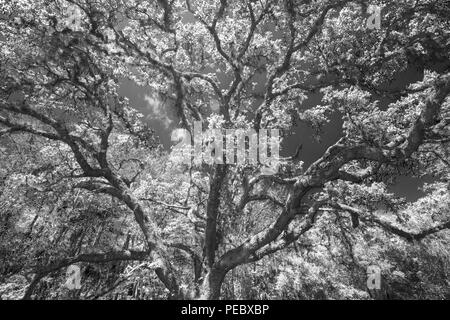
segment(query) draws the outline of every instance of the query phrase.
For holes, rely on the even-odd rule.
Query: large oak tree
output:
[[[379,210],[396,214],[405,208],[395,197],[380,194],[380,185],[389,184],[396,175],[433,175],[433,183],[448,183],[449,173],[450,109],[449,6],[447,1],[365,1],[327,0],[321,1],[279,0],[220,1],[178,0],[90,1],[86,0],[32,1],[0,1],[0,138],[5,147],[2,161],[6,163],[14,155],[22,160],[5,168],[4,176],[17,172],[19,162],[26,174],[41,177],[31,184],[45,195],[81,190],[83,198],[113,199],[113,205],[131,213],[144,242],[139,250],[130,247],[129,242],[109,250],[81,240],[79,250],[60,253],[37,264],[29,261],[27,265],[33,276],[24,297],[29,299],[42,279],[72,264],[140,261],[153,270],[172,298],[219,299],[224,279],[230,271],[240,266],[256,262],[307,239],[309,230],[327,227],[322,221],[335,222],[330,216],[347,217],[346,223],[356,230],[361,224],[379,228],[410,242],[416,242],[450,227],[445,207],[435,223],[403,224],[378,216]],[[260,166],[223,164],[184,167],[158,149],[154,132],[144,124],[139,114],[118,91],[125,78],[151,90],[169,108],[175,110],[180,127],[192,132],[194,121],[201,121],[204,127],[224,129],[281,129],[286,138],[298,124],[312,126],[319,136],[323,125],[330,120],[342,123],[342,135],[312,164],[304,166],[301,152],[281,158],[278,174],[264,175]],[[381,29],[367,29],[367,5],[382,6]],[[39,170],[22,158],[26,155],[50,166]],[[169,166],[171,171],[164,183],[155,177]],[[313,94],[322,100],[313,107],[306,101]],[[419,80],[401,79],[412,72]],[[106,212],[100,222],[111,216],[113,212]],[[38,174],[51,171],[51,178]],[[53,213],[66,210],[52,207]],[[178,258],[180,253],[190,259]]]

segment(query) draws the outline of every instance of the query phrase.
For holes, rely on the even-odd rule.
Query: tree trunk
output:
[[[219,300],[221,288],[227,271],[222,269],[212,268],[206,275],[201,287],[199,300]]]

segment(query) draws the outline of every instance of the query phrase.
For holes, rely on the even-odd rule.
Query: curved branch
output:
[[[77,256],[69,258],[63,259],[50,265],[43,267],[36,267],[34,271],[35,271],[35,276],[33,280],[27,289],[22,299],[27,300],[31,299],[33,291],[41,279],[51,273],[79,262],[92,263],[104,263],[116,261],[140,261],[144,260],[148,258],[149,252],[143,252],[135,251],[127,250],[129,251],[111,252],[97,254],[93,253],[85,254],[81,254]]]
[[[375,224],[380,227],[384,230],[391,233],[396,235],[410,242],[420,241],[429,236],[444,230],[450,229],[450,221],[441,224],[421,231],[416,233],[404,230],[393,225],[376,217],[376,216],[367,214],[363,210],[359,209],[343,204],[338,203],[331,206],[335,208],[341,210],[346,211],[359,217],[360,220],[367,223],[371,223]]]

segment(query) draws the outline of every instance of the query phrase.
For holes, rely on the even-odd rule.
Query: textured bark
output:
[[[205,254],[207,261],[208,265],[210,268],[213,266],[215,259],[215,253],[217,246],[216,240],[217,230],[217,218],[219,210],[220,202],[220,191],[224,180],[226,175],[226,166],[222,165],[216,165],[215,167],[213,176],[210,183],[210,188],[208,201],[207,206],[207,217],[205,233]]]
[[[212,268],[205,276],[205,278],[202,284],[201,289],[200,300],[218,300],[220,296],[221,287],[227,272],[226,270],[217,268]]]
[[[158,227],[147,218],[145,211],[140,202],[132,193],[124,181],[113,174],[110,171],[106,176],[110,183],[116,188],[118,192],[113,194],[127,205],[130,210],[132,210],[134,217],[140,228],[145,238],[150,254],[151,261],[155,266],[155,272],[157,276],[170,292],[169,299],[179,299],[182,295],[175,275],[168,258],[166,256],[166,248],[163,241],[156,233]]]

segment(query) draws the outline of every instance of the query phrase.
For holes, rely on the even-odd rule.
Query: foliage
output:
[[[159,0],[56,0],[0,0],[0,277],[1,299],[190,299],[449,299],[449,194],[450,90],[450,8],[446,0],[373,1],[369,4],[382,6],[382,29],[366,29],[368,1],[337,0],[315,1]],[[310,126],[319,142],[326,123],[342,123],[341,134],[313,164],[306,163],[301,152],[289,158],[284,149],[278,174],[266,175],[262,165],[193,164],[161,146],[157,136],[134,105],[119,92],[123,83],[130,80],[151,93],[152,101],[175,112],[181,128],[193,132],[195,121],[201,121],[204,129],[282,129],[285,137],[294,131],[297,124]],[[400,176],[431,179],[419,200],[409,202],[390,191]],[[82,289],[70,292],[65,286],[67,266],[74,264],[82,268]],[[378,265],[382,270],[382,290],[367,290],[367,266]],[[320,101],[311,106],[309,99]]]

